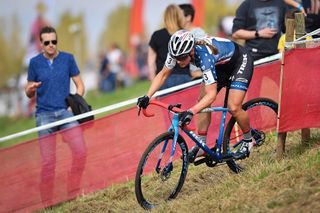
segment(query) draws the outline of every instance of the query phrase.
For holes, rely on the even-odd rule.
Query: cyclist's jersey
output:
[[[248,56],[246,51],[241,47],[240,49],[239,45],[230,40],[222,38],[214,37],[206,37],[205,40],[214,46],[218,49],[218,54],[213,54],[210,48],[206,45],[195,45],[195,52],[194,59],[191,63],[203,72],[203,80],[206,85],[217,83],[224,86],[231,81],[231,85],[233,89],[247,90],[249,84],[252,76],[253,66],[253,61],[251,60],[251,56]],[[176,59],[172,57],[168,52],[165,64],[166,68],[172,69],[176,64]],[[237,87],[233,87],[236,83]],[[240,86],[237,84],[241,84]]]
[[[235,46],[233,42],[227,39],[215,37],[206,37],[205,40],[210,43],[218,49],[219,53],[216,55],[214,55],[209,47],[205,45],[195,45],[195,61],[191,63],[202,70],[204,79],[206,82],[206,77],[208,77],[208,82],[205,83],[208,84],[214,83],[217,81],[217,77],[215,67],[214,65],[227,63],[231,58],[235,50]],[[176,60],[168,53],[165,65],[167,68],[172,69],[176,64]]]

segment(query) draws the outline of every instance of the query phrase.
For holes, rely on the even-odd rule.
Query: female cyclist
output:
[[[242,104],[251,80],[253,72],[253,61],[251,55],[241,46],[227,39],[214,37],[196,38],[191,32],[184,30],[179,30],[171,36],[168,47],[168,52],[166,61],[164,66],[154,79],[146,95],[139,98],[137,103],[138,107],[146,108],[152,95],[158,90],[168,77],[173,67],[177,64],[182,67],[186,66],[190,63],[201,69],[203,74],[199,98],[197,103],[189,109],[181,113],[179,118],[180,125],[189,124],[194,114],[205,108],[210,107],[215,100],[218,92],[224,86],[229,85],[230,88],[228,100],[228,107],[231,113],[235,118],[244,134],[243,143],[234,157],[240,159],[250,156],[249,144],[252,140],[248,114],[242,108]],[[200,113],[197,125],[198,134],[204,143],[206,142],[206,137],[211,118],[211,113]],[[199,147],[194,146],[189,154],[189,161],[192,162],[198,156],[202,155],[199,150]]]

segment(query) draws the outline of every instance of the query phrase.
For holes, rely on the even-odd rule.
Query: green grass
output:
[[[93,110],[96,109],[107,106],[143,95],[146,93],[150,85],[150,81],[139,81],[134,84],[130,87],[126,88],[118,88],[115,92],[111,93],[102,93],[98,91],[89,91],[85,97],[88,103],[92,106]],[[3,137],[26,130],[30,129],[35,127],[35,121],[34,117],[32,118],[26,118],[20,117],[14,118],[4,117],[0,117],[0,137]],[[0,144],[0,148],[11,146],[37,137],[37,133],[33,133],[25,136],[7,141]],[[103,113],[96,115],[96,118],[130,107],[130,106],[109,112]]]
[[[262,146],[254,149],[249,158],[245,160],[246,164],[246,170],[239,174],[235,174],[230,171],[226,165],[213,168],[209,168],[204,165],[198,166],[190,165],[186,181],[181,191],[176,199],[159,206],[151,212],[240,212],[281,212],[285,213],[290,212],[319,212],[320,208],[320,131],[312,129],[312,138],[309,144],[301,145],[300,140],[300,136],[298,132],[290,133],[288,135],[285,159],[280,160],[276,160],[274,152],[275,146],[275,137],[269,137],[268,142]],[[134,182],[130,181],[123,184],[114,185],[103,190],[83,196],[69,202],[62,203],[40,211],[41,212],[145,212],[136,201],[134,193]]]

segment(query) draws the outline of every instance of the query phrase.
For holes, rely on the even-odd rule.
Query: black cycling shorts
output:
[[[223,86],[228,86],[232,89],[247,91],[250,84],[253,73],[253,69],[254,67],[253,63],[253,59],[250,53],[243,47],[235,43],[235,51],[229,62],[225,64],[216,65],[216,70],[218,86],[218,92]]]

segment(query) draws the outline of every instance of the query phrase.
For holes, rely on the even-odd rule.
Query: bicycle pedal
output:
[[[250,152],[246,152],[248,153],[243,153],[242,155],[238,155],[237,157],[237,155],[233,155],[233,159],[238,160],[242,160],[248,158],[250,156]]]
[[[228,161],[234,159],[234,156],[230,153],[231,154],[226,154],[222,156],[222,158],[223,162]]]
[[[203,157],[201,156],[196,159],[198,160],[196,160],[192,163],[196,166],[197,166],[206,162],[207,159],[204,155]]]

